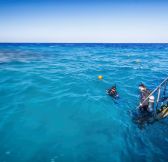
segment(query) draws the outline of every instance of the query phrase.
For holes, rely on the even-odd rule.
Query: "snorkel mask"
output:
[[[145,85],[141,83],[139,86],[139,90],[142,91],[144,91],[146,89]]]
[[[139,86],[139,90],[142,91],[144,90],[144,87]]]

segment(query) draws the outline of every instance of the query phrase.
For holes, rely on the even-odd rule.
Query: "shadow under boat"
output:
[[[142,128],[147,124],[152,124],[158,121],[167,117],[168,117],[168,105],[163,105],[161,108],[156,111],[156,113],[150,113],[146,111],[136,111],[132,113],[132,120],[136,125],[137,123],[138,127]]]

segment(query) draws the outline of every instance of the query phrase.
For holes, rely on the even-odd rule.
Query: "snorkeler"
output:
[[[116,85],[114,86],[113,86],[109,89],[106,90],[107,94],[110,96],[111,96],[116,99],[116,98],[120,97],[119,96],[116,89]]]
[[[139,86],[140,94],[141,92],[140,97],[140,107],[139,107],[141,111],[148,111],[149,103],[149,99],[146,100],[146,98],[150,95],[150,91],[147,89],[145,85],[141,83]]]

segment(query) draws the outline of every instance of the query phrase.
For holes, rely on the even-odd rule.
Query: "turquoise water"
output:
[[[168,118],[153,124],[147,125],[142,129],[132,122],[132,118],[129,112],[134,110],[138,104],[138,84],[143,81],[150,89],[154,89],[168,74],[168,44],[0,44],[0,145],[0,162],[124,162],[122,161],[130,162],[134,161],[139,162],[164,162],[168,161],[167,153],[168,149]],[[116,104],[110,97],[105,94],[105,90],[116,83],[120,97]],[[102,75],[104,80],[97,80],[98,75]]]

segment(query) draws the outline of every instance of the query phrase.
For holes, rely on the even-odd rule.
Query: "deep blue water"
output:
[[[168,161],[167,153],[168,149],[168,118],[152,124],[146,125],[141,130],[136,124],[132,122],[132,118],[129,112],[134,110],[138,104],[138,84],[141,82],[145,83],[150,89],[154,89],[168,74],[168,44],[0,44],[0,162],[134,162],[164,162]],[[105,90],[116,83],[121,98],[115,103],[110,97],[105,94]],[[102,75],[104,80],[97,80],[98,75]]]

